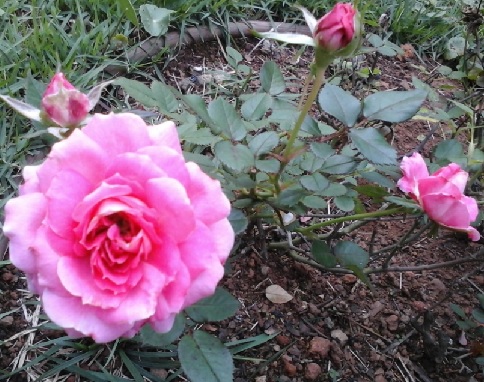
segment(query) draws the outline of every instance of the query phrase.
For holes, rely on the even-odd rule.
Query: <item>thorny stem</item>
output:
[[[311,232],[320,228],[339,223],[354,220],[361,220],[367,218],[372,218],[389,215],[401,212],[404,210],[399,207],[391,209],[384,210],[380,210],[372,212],[366,213],[357,214],[345,216],[329,220],[319,223],[317,223],[307,227],[299,229],[296,231],[304,234],[312,233]]]
[[[385,269],[381,267],[364,271],[365,274],[374,274],[388,272],[406,272],[410,271],[415,272],[438,269],[471,262],[480,262],[484,261],[484,250],[482,250],[477,253],[471,256],[461,259],[444,262],[433,264],[429,264],[417,266],[403,267],[390,267]]]
[[[312,89],[307,98],[301,110],[293,130],[291,131],[289,139],[285,148],[283,152],[283,157],[287,160],[281,165],[282,170],[289,160],[292,153],[293,146],[303,122],[317,97],[320,89],[324,82],[324,76],[326,68],[316,68],[314,83]]]
[[[357,220],[339,231],[338,234],[341,236],[348,234],[365,225],[371,222],[380,219],[378,218],[369,218],[365,219]],[[272,249],[283,248],[287,248],[292,244],[296,245],[301,243],[303,241],[300,237],[290,241],[283,241],[275,243],[270,243],[268,247]],[[313,238],[321,240],[326,240],[335,234],[331,232],[329,233],[319,234]],[[383,209],[388,206],[386,204],[378,211],[386,211]]]
[[[302,109],[300,106],[300,112],[294,127],[290,133],[288,141],[282,153],[282,159],[280,168],[274,180],[274,183],[277,193],[280,193],[280,189],[279,180],[286,166],[291,160],[291,156],[294,155],[293,147],[302,125],[312,106],[324,81],[324,76],[326,67],[316,67],[314,77],[315,77],[311,92],[308,95],[306,100],[302,105]],[[306,93],[309,80],[313,75],[311,72],[308,76],[304,90]],[[303,99],[305,95],[303,92],[302,99]],[[299,105],[301,106],[301,100]]]
[[[385,268],[381,267],[372,269],[368,268],[363,271],[366,275],[391,272],[418,272],[427,270],[431,270],[458,265],[471,262],[480,262],[484,261],[484,248],[469,257],[445,262],[415,266],[401,267],[393,267]],[[294,250],[289,250],[288,255],[297,261],[314,267],[323,271],[330,272],[336,274],[353,274],[351,270],[344,268],[327,268],[313,260],[297,254]]]

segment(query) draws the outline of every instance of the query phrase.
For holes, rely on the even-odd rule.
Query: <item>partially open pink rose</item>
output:
[[[414,153],[411,157],[405,157],[402,159],[401,168],[404,175],[398,182],[398,187],[404,192],[409,193],[412,198],[417,201],[430,218],[440,225],[454,230],[466,232],[471,240],[475,241],[479,240],[480,236],[479,232],[470,225],[477,217],[479,211],[475,199],[468,197],[463,194],[468,178],[468,173],[462,170],[459,165],[452,163],[436,171],[433,175],[429,175],[427,167],[423,158],[418,153]]]
[[[76,127],[85,119],[88,114],[90,107],[88,96],[82,93],[66,80],[63,73],[57,73],[52,79],[43,95],[41,103],[44,112],[49,119],[60,127]]]
[[[350,3],[337,3],[331,11],[320,19],[317,23],[313,33],[317,46],[329,52],[333,52],[341,50],[352,44],[354,40],[359,39],[360,31],[359,18],[356,10]]]
[[[23,170],[24,183],[20,189],[20,196],[7,202],[4,231],[10,240],[10,257],[13,263],[26,273],[30,288],[41,296],[45,311],[52,321],[63,327],[70,336],[89,336],[98,342],[107,342],[122,336],[133,336],[143,324],[148,323],[157,331],[164,332],[171,328],[176,314],[186,307],[213,293],[224,272],[223,265],[233,245],[234,233],[228,220],[230,205],[217,180],[210,178],[195,164],[184,160],[175,126],[171,121],[148,127],[142,119],[132,114],[94,115],[82,130],[76,129],[69,138],[54,145],[47,159],[40,166],[28,166]]]

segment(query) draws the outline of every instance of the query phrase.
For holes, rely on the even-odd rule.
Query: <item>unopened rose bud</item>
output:
[[[52,79],[42,97],[42,106],[44,117],[54,123],[61,127],[74,127],[79,125],[86,117],[90,109],[90,105],[88,96],[82,93],[66,80],[63,73],[57,73]]]
[[[317,21],[313,34],[317,48],[321,51],[334,57],[339,56],[347,56],[352,54],[358,47],[360,43],[362,33],[361,28],[360,16],[357,10],[349,3],[337,3],[330,12]]]

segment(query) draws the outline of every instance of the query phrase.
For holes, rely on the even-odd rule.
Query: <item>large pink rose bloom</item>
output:
[[[90,336],[97,342],[107,342],[123,336],[133,336],[145,322],[161,333],[170,330],[176,314],[186,307],[213,293],[224,272],[223,265],[233,245],[234,233],[228,220],[230,205],[218,182],[208,176],[195,164],[184,160],[175,126],[171,121],[148,127],[140,117],[126,114],[95,115],[82,130],[76,129],[69,138],[56,144],[43,165],[26,167],[23,172],[25,182],[20,189],[20,196],[7,202],[4,231],[10,240],[10,260],[25,272],[32,291],[41,295],[44,309],[53,322],[63,327],[71,337]]]
[[[480,239],[480,233],[474,228],[469,225],[477,218],[478,212],[477,203],[475,199],[468,197],[463,194],[468,178],[468,173],[462,170],[459,165],[452,163],[436,171],[433,175],[429,175],[427,167],[423,158],[418,153],[414,153],[411,157],[405,157],[402,159],[401,168],[404,175],[397,183],[398,187],[404,192],[409,193],[412,198],[417,201],[430,218],[440,225],[454,230],[466,232],[471,240],[476,241]]]

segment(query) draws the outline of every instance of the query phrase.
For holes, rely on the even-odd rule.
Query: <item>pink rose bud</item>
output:
[[[429,217],[431,219],[440,225],[458,231],[466,232],[471,240],[476,241],[480,240],[480,235],[478,231],[469,224],[477,218],[478,213],[478,209],[476,200],[463,194],[468,180],[468,173],[461,169],[459,165],[452,163],[436,171],[433,175],[429,175],[426,164],[420,154],[415,153],[410,157],[406,157],[402,159],[401,168],[404,175],[398,182],[398,187],[404,192],[409,193],[412,198],[418,202],[421,207]]]
[[[318,21],[313,32],[313,36],[317,46],[325,52],[338,56],[347,56],[354,52],[360,43],[361,37],[361,25],[359,13],[350,3],[337,3],[332,10]]]
[[[63,73],[57,73],[52,79],[42,97],[42,107],[47,119],[61,127],[74,127],[80,124],[87,116],[90,109],[88,96],[82,93],[66,80]]]

